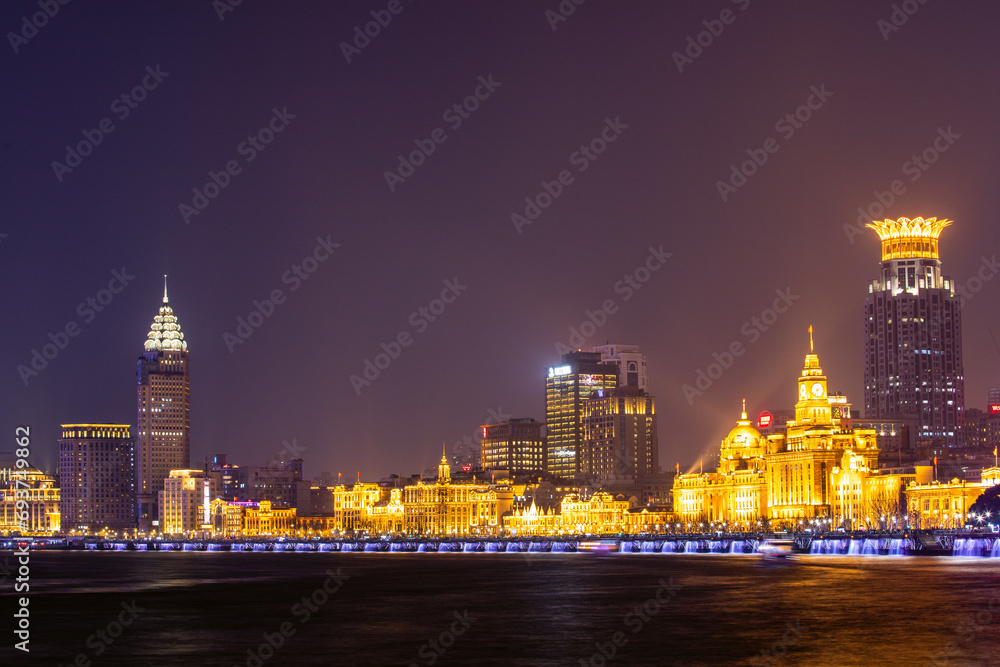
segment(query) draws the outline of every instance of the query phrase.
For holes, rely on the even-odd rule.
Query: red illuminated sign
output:
[[[757,423],[758,428],[764,428],[769,426],[772,420],[772,416],[770,412],[764,411],[759,415]]]
[[[463,464],[461,469],[465,472],[470,472],[472,468],[471,464]]]
[[[993,404],[989,406],[989,410],[990,414],[1000,414],[1000,404]]]

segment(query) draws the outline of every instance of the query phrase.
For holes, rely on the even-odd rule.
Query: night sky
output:
[[[1,430],[12,451],[15,425],[31,425],[35,465],[55,470],[60,422],[136,423],[136,360],[161,301],[163,273],[191,355],[192,464],[217,451],[239,464],[262,464],[294,438],[311,478],[325,470],[368,479],[422,471],[495,413],[544,420],[544,377],[561,344],[609,299],[612,309],[580,347],[607,342],[639,344],[648,356],[651,389],[658,403],[661,466],[691,465],[731,429],[745,396],[749,412],[792,408],[811,323],[829,384],[863,409],[862,305],[880,256],[876,233],[856,230],[859,212],[884,198],[886,217],[936,216],[956,221],[942,233],[943,272],[964,284],[980,270],[987,278],[963,309],[967,407],[985,407],[988,386],[1000,384],[1000,354],[991,337],[1000,296],[991,258],[999,251],[998,5],[966,2],[903,2],[911,16],[887,2],[569,2],[527,2],[244,2],[219,15],[222,2],[68,3],[36,30],[21,21],[41,11],[36,1],[3,3],[0,225]],[[736,341],[746,350],[702,395],[686,399],[683,388]],[[79,331],[38,374],[22,380],[18,367],[74,322]],[[245,341],[225,337],[277,289],[282,300]],[[369,386],[350,381],[401,335],[408,343]],[[123,268],[128,284],[97,312],[87,306]],[[752,325],[777,299],[780,290],[792,304],[764,331]],[[354,46],[356,30],[379,18],[389,22]],[[745,179],[731,170],[756,156]],[[66,156],[82,141],[84,157]]]

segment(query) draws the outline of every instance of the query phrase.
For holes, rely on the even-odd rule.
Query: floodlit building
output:
[[[947,482],[937,481],[926,483],[915,482],[906,487],[905,492],[910,524],[915,528],[924,529],[959,529],[968,524],[976,524],[975,519],[969,517],[969,509],[986,490],[1000,483],[1000,468],[994,466],[983,470],[979,484],[955,478]]]
[[[61,524],[65,532],[77,531],[92,534],[104,531],[124,532],[136,528],[136,513],[134,445],[130,435],[130,426],[119,424],[63,424],[59,444],[59,475],[61,487]]]
[[[2,467],[0,471],[0,534],[7,535],[14,533],[29,536],[47,536],[61,531],[60,518],[60,491],[53,478],[32,467],[18,469],[14,467]],[[19,501],[27,504],[18,508]]]
[[[657,426],[655,410],[655,399],[634,385],[609,389],[597,389],[582,405],[583,442],[580,452],[580,473],[597,477],[622,476],[635,477],[657,473],[659,468]]]
[[[645,392],[649,392],[649,386],[646,357],[640,350],[638,345],[609,344],[593,346],[590,351],[600,354],[602,361],[615,363],[619,369],[617,386],[622,387],[634,387]]]
[[[188,469],[190,462],[190,412],[188,347],[177,319],[169,305],[165,280],[163,303],[154,319],[144,345],[144,351],[138,362],[138,424],[135,452],[137,519],[140,530],[149,531],[161,513],[157,507],[158,495],[172,470]]]
[[[879,419],[895,419],[908,416],[916,418],[918,443],[939,441],[947,447],[960,446],[964,416],[964,381],[961,314],[961,299],[952,280],[942,275],[938,244],[939,234],[951,221],[919,218],[877,221],[867,225],[878,233],[882,244],[880,276],[870,284],[865,303],[865,417]]]
[[[211,530],[212,523],[211,503],[220,495],[221,485],[218,473],[209,473],[199,470],[182,469],[170,471],[169,477],[163,480],[163,489],[159,492],[158,505],[160,512],[158,523],[161,535],[183,535],[204,530]]]

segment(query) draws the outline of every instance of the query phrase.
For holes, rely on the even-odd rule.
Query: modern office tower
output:
[[[582,473],[602,478],[617,476],[635,477],[649,475],[658,472],[658,448],[655,399],[635,385],[595,391],[583,404],[582,419],[584,440],[580,456]]]
[[[562,355],[562,362],[560,366],[549,368],[546,383],[546,466],[548,472],[560,477],[571,477],[581,473],[580,456],[583,439],[582,412],[584,404],[596,390],[616,388],[618,378],[618,367],[614,362],[603,363],[599,352],[570,352]]]
[[[481,426],[480,466],[485,470],[502,470],[512,472],[542,472],[545,467],[544,440],[542,434],[543,425],[531,418],[513,418],[500,423],[488,424]]]
[[[602,361],[608,362],[612,361],[619,365],[618,387],[628,386],[636,387],[644,391],[649,392],[646,356],[640,352],[638,345],[609,344],[594,346],[591,351],[601,354]]]
[[[168,477],[161,481],[162,490],[158,491],[159,533],[166,535],[181,535],[210,528],[211,520],[211,502],[219,496],[221,486],[219,473],[182,469],[170,471]]]
[[[79,531],[93,534],[106,530],[122,532],[136,528],[136,513],[134,447],[129,425],[111,424],[62,424],[59,445],[59,474],[61,489],[61,524],[64,531]]]
[[[865,416],[869,418],[894,419],[910,416],[917,422],[917,443],[928,444],[937,442],[950,447],[959,446],[964,418],[964,379],[962,354],[961,301],[950,278],[942,276],[938,248],[938,235],[951,221],[932,218],[901,219],[869,223],[883,241],[880,277],[870,284],[865,304]]]
[[[138,427],[135,452],[137,507],[137,519],[140,530],[149,531],[160,514],[157,504],[158,495],[171,471],[190,468],[190,448],[189,369],[188,347],[172,309],[169,305],[165,281],[163,303],[153,321],[144,346],[144,352],[138,360]]]

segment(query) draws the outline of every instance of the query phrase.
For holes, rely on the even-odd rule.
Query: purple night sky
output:
[[[830,385],[863,409],[862,303],[880,257],[876,233],[856,230],[860,207],[888,217],[933,216],[955,220],[940,237],[944,273],[976,290],[963,310],[966,407],[985,407],[988,386],[1000,384],[998,304],[1000,232],[998,73],[1000,5],[962,2],[903,3],[916,12],[894,16],[892,2],[795,3],[570,1],[524,2],[243,2],[220,16],[212,2],[66,3],[37,30],[22,21],[41,11],[37,1],[15,0],[0,10],[3,89],[0,290],[0,430],[12,451],[15,425],[31,425],[35,465],[54,471],[60,422],[136,423],[136,361],[161,299],[163,273],[191,355],[192,464],[217,451],[239,464],[262,464],[293,437],[304,452],[307,477],[327,470],[372,478],[422,471],[496,412],[544,420],[544,377],[560,343],[610,299],[612,312],[583,344],[636,343],[646,352],[659,415],[660,463],[691,465],[733,426],[745,396],[749,412],[791,408],[811,324]],[[746,351],[692,403],[681,389],[736,341]],[[18,369],[69,325],[77,334],[27,383]],[[350,377],[399,339],[408,343],[370,385],[354,387]],[[278,289],[280,302],[247,339],[234,343],[238,323]],[[86,305],[121,271],[133,278],[98,312]],[[780,291],[791,304],[764,332],[752,323],[774,304]],[[358,48],[342,48],[379,17],[387,24]],[[746,178],[731,173],[756,155]],[[67,161],[67,144],[90,154]],[[412,170],[399,161],[419,148]]]

